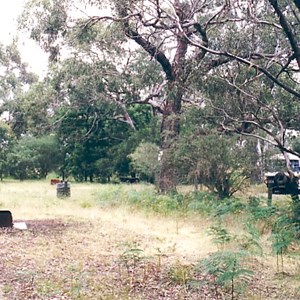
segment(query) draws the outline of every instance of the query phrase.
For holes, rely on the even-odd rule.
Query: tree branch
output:
[[[210,53],[215,55],[224,56],[232,59],[242,63],[249,66],[249,67],[259,71],[266,75],[266,76],[279,86],[285,90],[298,98],[300,98],[300,92],[297,91],[288,86],[279,80],[279,79],[264,68],[244,58],[238,56],[226,51],[220,51],[208,48],[201,44],[193,41],[188,37],[186,36],[190,43],[196,47],[203,48],[201,49],[205,50]]]
[[[283,13],[279,7],[278,4],[277,0],[269,0],[269,2],[273,8],[278,17],[283,30],[287,37],[290,43],[291,47],[293,51],[299,68],[300,68],[300,48],[298,45],[298,43],[291,27],[287,21]],[[299,0],[296,0],[295,3],[299,2]]]

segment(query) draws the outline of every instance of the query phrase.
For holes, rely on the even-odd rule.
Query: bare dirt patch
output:
[[[45,219],[43,220],[17,220],[14,222],[25,222],[28,228],[28,231],[36,235],[42,234],[49,235],[58,234],[62,234],[68,227],[72,226],[73,227],[77,225],[74,222],[73,224],[67,223],[62,220],[58,219]]]

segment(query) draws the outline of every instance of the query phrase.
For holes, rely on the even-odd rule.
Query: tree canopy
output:
[[[285,154],[289,152],[297,154],[287,141],[287,131],[299,129],[299,101],[300,97],[299,80],[300,55],[299,46],[299,26],[300,12],[298,2],[289,0],[280,2],[271,0],[255,1],[174,0],[166,2],[159,1],[125,0],[119,1],[29,0],[20,19],[20,28],[28,30],[30,34],[49,54],[49,73],[43,81],[33,83],[28,90],[3,105],[10,113],[15,134],[19,136],[25,133],[37,136],[54,132],[59,140],[65,159],[62,167],[78,174],[79,170],[92,170],[107,165],[108,160],[114,161],[107,172],[100,172],[109,177],[114,172],[130,172],[130,155],[140,142],[156,142],[160,148],[160,163],[157,172],[157,187],[162,192],[174,190],[177,183],[178,165],[174,155],[180,144],[185,112],[191,108],[199,111],[195,139],[204,140],[203,135],[215,136],[236,134],[259,139],[276,147]],[[160,127],[159,139],[156,131],[158,123]],[[92,177],[83,171],[83,178]],[[118,163],[116,157],[123,158]]]

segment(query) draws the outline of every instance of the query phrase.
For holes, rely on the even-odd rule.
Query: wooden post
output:
[[[269,208],[272,204],[272,187],[268,187],[268,197],[267,204]]]

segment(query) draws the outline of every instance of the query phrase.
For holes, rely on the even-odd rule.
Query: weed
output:
[[[260,204],[265,201],[257,197],[249,197],[249,199],[247,209],[250,213],[252,217],[253,221],[264,220],[268,220],[272,218],[276,213],[279,210],[274,206],[264,206]]]
[[[160,269],[161,265],[161,261],[163,256],[162,250],[161,252],[160,248],[157,248],[157,253],[156,254],[158,261],[157,260],[157,265]]]
[[[40,280],[36,285],[36,290],[38,294],[42,296],[51,297],[55,296],[55,294],[59,293],[61,289],[62,282],[56,281],[54,281],[50,279],[46,279],[44,280]]]
[[[2,291],[4,294],[11,293],[9,292],[13,291],[13,286],[10,284],[6,284],[2,287]],[[1,297],[1,293],[0,295]]]
[[[168,276],[174,283],[182,285],[186,285],[188,282],[192,277],[192,266],[190,265],[182,264],[178,259],[175,264],[169,268],[168,275]]]
[[[279,209],[277,207],[273,206],[266,206],[264,205],[265,199],[262,199],[258,197],[252,197],[249,197],[248,203],[246,209],[246,219],[245,224],[253,224],[254,227],[257,226],[257,230],[258,230],[257,234],[261,234],[269,232],[273,225],[274,219],[278,213]]]
[[[204,192],[192,192],[194,193],[190,193],[187,197],[189,198],[188,207],[189,211],[197,212],[202,214],[203,215],[211,215],[213,211],[217,204],[218,200],[212,193]]]
[[[242,236],[242,238],[241,245],[244,250],[251,252],[254,256],[256,255],[263,256],[263,250],[261,238],[261,235],[259,231],[255,226],[254,224],[247,222],[244,226],[246,230],[246,234]]]
[[[120,263],[124,265],[126,268],[128,276],[132,273],[134,273],[139,263],[145,258],[143,249],[141,249],[139,243],[134,241],[135,242],[127,242],[123,245],[125,248],[119,258]]]

